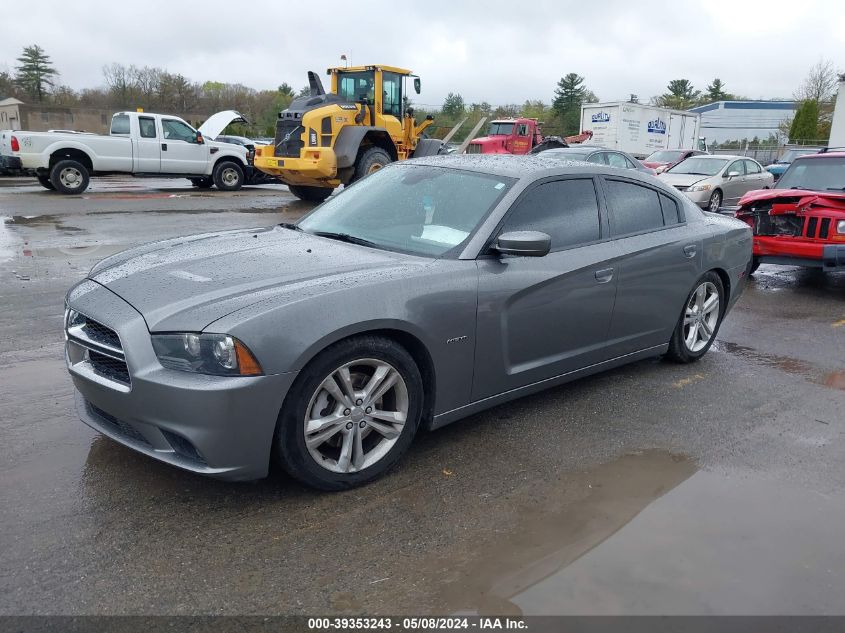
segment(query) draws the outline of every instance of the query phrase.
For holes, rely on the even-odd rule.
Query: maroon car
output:
[[[797,265],[818,268],[827,271],[845,271],[845,152],[829,152],[799,157],[793,162],[772,189],[751,191],[740,199],[736,217],[748,223],[753,229],[753,249],[752,272],[762,263]]]
[[[658,174],[663,172],[691,156],[705,154],[706,152],[698,150],[689,149],[667,150],[659,150],[653,153],[641,162],[644,166],[654,169]]]

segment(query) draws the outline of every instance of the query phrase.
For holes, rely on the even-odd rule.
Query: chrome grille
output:
[[[465,150],[466,154],[482,154],[482,145],[477,143],[470,143]]]
[[[128,386],[132,384],[119,335],[112,329],[73,309],[68,309],[65,319],[65,329],[68,342],[74,344],[82,354],[79,358],[74,359],[73,364],[83,363],[87,365],[93,373],[107,380]]]

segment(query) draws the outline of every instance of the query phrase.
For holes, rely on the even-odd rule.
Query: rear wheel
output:
[[[39,183],[45,188],[52,191],[55,191],[55,188],[50,180],[49,176],[45,175],[38,175],[37,178]]]
[[[382,337],[364,336],[343,341],[328,348],[319,355],[301,372],[288,394],[279,418],[276,440],[276,452],[284,469],[293,477],[310,486],[325,490],[342,490],[366,483],[384,474],[408,449],[417,430],[422,412],[423,388],[419,370],[410,354],[396,342]]]
[[[381,148],[373,146],[359,152],[355,165],[355,171],[353,180],[359,180],[389,164],[392,160],[388,152]]]
[[[688,297],[670,341],[667,357],[677,362],[688,363],[699,360],[709,349],[716,337],[724,311],[724,289],[720,276],[711,270],[700,278]]]
[[[90,178],[88,170],[85,166],[76,160],[66,159],[58,162],[50,169],[50,182],[56,190],[63,194],[79,194],[85,191],[89,184]]]
[[[222,161],[215,166],[213,173],[213,181],[217,188],[224,191],[237,191],[244,185],[244,172],[242,167],[238,164],[232,161]]]
[[[202,189],[207,189],[212,187],[214,183],[211,178],[191,178],[190,180],[193,186]]]
[[[288,185],[288,188],[293,195],[304,201],[315,202],[322,202],[330,196],[333,190],[332,188],[297,185]]]

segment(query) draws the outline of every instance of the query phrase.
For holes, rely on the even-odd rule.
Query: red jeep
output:
[[[845,152],[826,152],[797,158],[780,178],[773,189],[751,191],[740,199],[736,217],[748,223],[753,229],[753,258],[750,272],[754,272],[761,263],[770,263],[813,267],[828,271],[845,270]]]

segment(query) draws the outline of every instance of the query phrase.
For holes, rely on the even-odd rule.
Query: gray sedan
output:
[[[582,161],[624,169],[636,170],[654,176],[658,173],[653,169],[645,166],[633,156],[622,151],[605,149],[600,147],[580,145],[575,145],[570,147],[550,149],[543,152],[544,157],[573,161]]]
[[[723,206],[736,206],[743,195],[749,191],[770,188],[774,181],[773,175],[765,170],[757,161],[740,156],[728,155],[691,156],[658,176],[661,180],[683,192],[694,203],[713,212],[717,212]]]
[[[679,362],[693,362],[709,351],[723,318],[742,292],[751,256],[751,232],[744,222],[703,212],[674,190],[636,172],[535,157],[487,156],[441,156],[394,163],[334,196],[296,224],[204,234],[150,244],[105,259],[68,293],[65,323],[67,361],[83,421],[109,437],[151,457],[196,472],[228,479],[252,479],[266,476],[272,457],[297,479],[320,489],[335,490],[362,484],[384,473],[408,448],[418,430],[437,428],[505,401],[647,357],[662,355]]]

